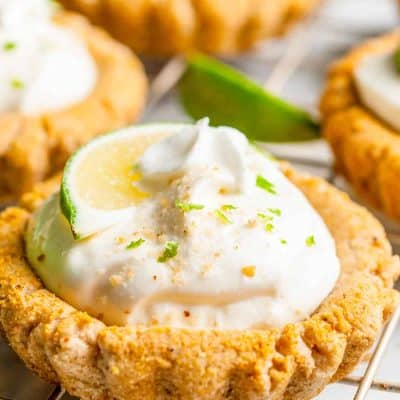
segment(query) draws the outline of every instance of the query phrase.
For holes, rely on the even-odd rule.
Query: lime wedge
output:
[[[400,47],[395,51],[394,56],[394,61],[396,70],[400,75]]]
[[[134,166],[136,161],[143,154],[147,147],[164,137],[183,128],[183,124],[150,124],[126,128],[97,138],[81,148],[70,158],[65,167],[60,192],[60,201],[61,209],[71,226],[75,239],[81,239],[100,231],[126,218],[136,204],[148,197],[148,194],[140,190],[136,184],[140,177]]]
[[[225,125],[234,127],[246,134],[250,140],[276,142],[304,141],[317,138],[319,134],[319,126],[308,113],[274,96],[233,68],[201,54],[197,54],[187,57],[187,68],[181,80],[179,87],[182,104],[189,115],[196,120],[208,116],[212,125]]]

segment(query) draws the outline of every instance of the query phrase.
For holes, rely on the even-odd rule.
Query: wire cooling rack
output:
[[[329,35],[341,43],[341,47],[331,52],[331,59],[337,53],[368,36],[379,33],[383,29],[376,24],[368,29],[355,31],[346,31],[343,26],[333,23],[331,19],[321,16],[324,11],[320,10],[311,16],[285,40],[267,42],[263,47],[242,57],[226,60],[264,84],[265,88],[286,98],[291,98],[291,94],[285,92],[288,85],[294,85],[290,93],[300,92],[302,97],[290,99],[315,113],[315,99],[307,98],[307,89],[297,85],[294,78],[301,69],[307,70],[306,61],[314,51],[314,63],[320,69],[325,67],[327,60],[322,56],[324,49],[315,48],[316,35]],[[150,73],[157,71],[152,77],[148,104],[143,117],[144,121],[162,119],[172,120],[185,118],[177,106],[176,86],[185,69],[185,60],[177,57],[161,65],[150,64]],[[384,328],[369,359],[368,365],[363,373],[346,377],[341,383],[357,387],[356,393],[347,399],[365,400],[371,388],[383,392],[400,394],[400,375],[399,382],[375,379],[377,371],[383,359],[387,348],[400,321],[400,308],[399,306]],[[333,168],[330,156],[321,143],[300,145],[300,150],[292,145],[267,145],[268,150],[278,157],[288,159],[295,167],[323,176],[333,184],[353,194],[341,177],[337,176]],[[390,239],[396,251],[400,252],[400,227],[386,220],[378,213],[377,215],[385,225]],[[71,399],[61,387],[57,386],[46,399],[49,400],[64,400]],[[358,0],[359,6],[363,7],[372,0]],[[260,66],[265,64],[265,71],[254,74],[255,70],[260,71]],[[0,396],[0,400],[15,400],[4,397]],[[353,23],[347,27],[353,29]],[[346,0],[335,0],[342,3]],[[310,75],[314,71],[311,66]]]

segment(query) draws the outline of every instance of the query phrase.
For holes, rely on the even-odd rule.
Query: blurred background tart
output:
[[[345,177],[362,199],[392,219],[400,222],[400,87],[399,58],[395,56],[400,45],[400,31],[394,32],[368,41],[354,49],[331,67],[320,106],[323,120],[323,133],[330,145],[336,158],[336,168]]]
[[[2,90],[0,101],[0,196],[2,200],[11,200],[31,188],[37,182],[60,170],[71,153],[92,137],[135,120],[144,105],[147,85],[145,74],[140,61],[127,49],[98,28],[93,27],[84,17],[63,10],[52,2],[40,0],[17,1],[0,3],[0,83]]]
[[[193,49],[199,49],[207,52],[225,54],[234,54],[248,49],[262,39],[280,34],[295,22],[308,14],[319,4],[321,0],[242,0],[238,1],[222,0],[171,0],[165,1],[137,0],[62,0],[61,3],[68,8],[82,13],[87,16],[90,20],[108,30],[114,37],[132,48],[136,52],[147,55],[164,56],[182,52]]]

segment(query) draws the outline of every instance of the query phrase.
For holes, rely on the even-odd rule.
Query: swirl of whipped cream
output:
[[[233,329],[276,327],[305,318],[314,311],[334,287],[340,270],[333,239],[321,218],[298,189],[281,173],[276,163],[254,149],[240,132],[228,127],[211,128],[203,120],[198,125],[177,128],[171,135],[148,147],[136,165],[143,177],[141,182],[150,192],[150,196],[135,206],[127,219],[83,240],[74,240],[68,223],[60,211],[58,194],[51,198],[31,219],[26,236],[27,255],[31,264],[49,289],[73,305],[103,319],[107,324],[128,325],[147,325],[157,324],[178,327]]]
[[[0,0],[0,112],[20,112],[26,115],[36,115],[46,112],[60,110],[85,99],[94,88],[97,78],[97,67],[84,43],[75,33],[53,22],[53,16],[55,7],[50,0]]]
[[[137,165],[142,175],[142,180],[144,184],[156,185],[158,189],[167,185],[169,181],[183,175],[204,162],[204,153],[206,153],[207,163],[217,165],[228,175],[226,184],[227,188],[238,191],[244,191],[248,181],[246,177],[245,156],[243,150],[248,142],[244,135],[236,135],[232,128],[225,127],[216,135],[209,135],[210,131],[207,118],[199,121],[195,127],[189,127],[149,148],[140,160]]]

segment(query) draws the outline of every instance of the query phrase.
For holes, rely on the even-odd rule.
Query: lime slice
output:
[[[213,59],[200,54],[195,54],[187,58],[188,65],[179,86],[182,103],[188,114],[196,120],[208,116],[212,125],[225,125],[234,127],[246,134],[250,140],[277,142],[300,141],[314,139],[319,136],[319,126],[308,113],[275,97],[234,69]]]
[[[395,51],[394,56],[394,61],[396,70],[400,75],[400,47]]]
[[[74,154],[66,164],[62,181],[60,195],[61,209],[70,224],[75,238],[81,239],[100,231],[126,218],[136,204],[149,196],[141,190],[135,184],[140,178],[134,167],[136,161],[143,154],[147,147],[164,137],[182,129],[183,124],[150,124],[131,127],[99,137],[84,146]]]

